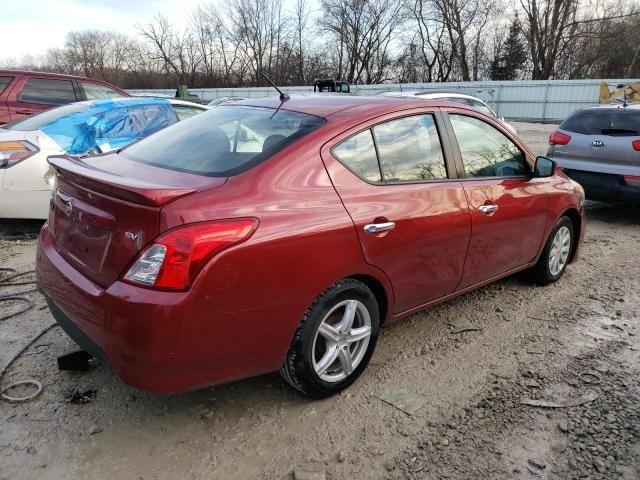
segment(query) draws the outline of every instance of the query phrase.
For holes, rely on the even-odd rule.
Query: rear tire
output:
[[[566,216],[562,216],[557,222],[550,234],[544,248],[536,265],[527,271],[527,276],[534,282],[540,285],[547,285],[560,279],[564,272],[570,260],[574,245],[574,228],[571,219]]]
[[[323,292],[306,311],[296,331],[284,365],[279,372],[286,382],[311,398],[323,398],[328,397],[348,387],[359,377],[368,364],[376,345],[380,323],[378,303],[370,289],[362,282],[352,279],[345,279],[335,284]]]

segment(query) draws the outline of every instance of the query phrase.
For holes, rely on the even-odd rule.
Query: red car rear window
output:
[[[229,176],[241,173],[262,162],[286,146],[296,141],[325,123],[324,119],[310,115],[276,109],[242,106],[218,106],[209,111],[178,123],[134,144],[125,150],[123,154],[135,161],[174,170],[208,176]]]

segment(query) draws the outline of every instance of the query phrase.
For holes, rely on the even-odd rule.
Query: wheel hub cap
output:
[[[549,257],[549,271],[553,276],[557,276],[563,269],[567,263],[571,247],[571,233],[567,226],[562,226],[556,233],[553,239]]]
[[[334,383],[346,379],[361,363],[367,351],[371,334],[371,320],[369,312],[363,303],[356,300],[347,300],[337,304],[326,314],[319,326],[314,339],[312,355],[313,365],[316,374],[324,381]]]

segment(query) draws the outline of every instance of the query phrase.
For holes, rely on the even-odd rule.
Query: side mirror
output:
[[[554,174],[555,168],[555,163],[550,159],[543,156],[538,156],[535,162],[533,177],[536,178],[543,178],[550,177]]]

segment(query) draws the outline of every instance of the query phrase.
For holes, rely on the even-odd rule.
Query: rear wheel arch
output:
[[[380,316],[380,322],[381,326],[384,325],[389,313],[390,299],[386,289],[380,281],[371,275],[361,274],[348,276],[347,279],[351,278],[359,281],[366,285],[371,290],[375,297],[378,305]]]
[[[578,244],[578,239],[580,238],[582,226],[582,219],[578,211],[574,208],[570,208],[562,213],[559,218],[566,216],[570,219],[573,225],[574,231],[574,240],[569,258],[569,264],[575,256],[577,250]]]

